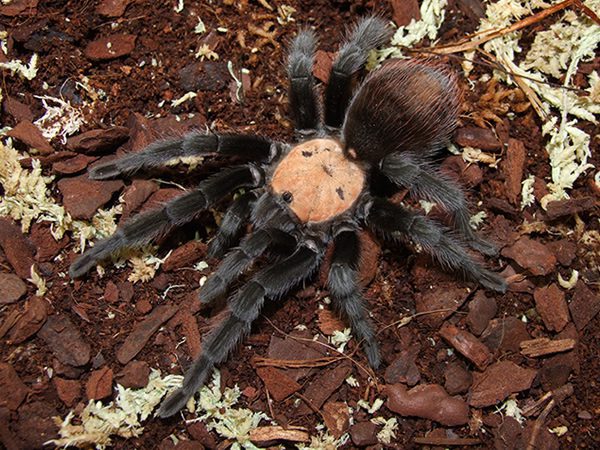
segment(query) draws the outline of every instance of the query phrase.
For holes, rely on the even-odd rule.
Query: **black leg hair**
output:
[[[264,183],[264,176],[261,170],[252,165],[244,165],[225,170],[214,175],[201,182],[195,190],[169,201],[161,208],[136,216],[127,222],[111,236],[99,242],[83,254],[70,266],[69,273],[72,278],[81,277],[98,263],[123,248],[140,246],[163,234],[173,227],[189,222],[200,212],[206,209],[226,195],[242,187],[255,187]]]
[[[202,343],[202,352],[200,356],[187,371],[184,378],[183,386],[163,401],[157,415],[163,418],[168,417],[178,412],[204,383],[212,371],[215,365],[225,360],[229,353],[250,330],[252,322],[257,318],[266,298],[277,299],[294,286],[311,275],[318,266],[323,254],[323,248],[312,241],[306,241],[300,245],[292,255],[275,265],[270,266],[260,271],[246,284],[239,290],[229,303],[230,313]]]
[[[95,166],[90,171],[90,178],[100,180],[131,174],[141,170],[159,167],[176,158],[203,155],[214,153],[230,156],[238,156],[251,161],[269,161],[276,156],[276,148],[270,140],[258,136],[235,134],[224,134],[193,132],[176,139],[170,139],[156,142],[137,153],[131,153],[121,158]]]
[[[380,354],[373,328],[364,305],[364,300],[357,283],[358,275],[358,266],[360,258],[360,243],[358,235],[351,229],[337,234],[334,239],[334,250],[327,283],[334,305],[348,321],[353,332],[359,341],[363,341],[363,347],[371,366],[375,369],[380,366]]]
[[[315,130],[320,128],[319,106],[318,105],[314,78],[312,72],[313,68],[316,43],[316,38],[313,32],[308,30],[303,30],[291,42],[288,58],[288,75],[290,84],[289,99],[291,115],[295,124],[296,130]]]
[[[338,55],[333,63],[328,84],[325,91],[325,124],[330,127],[339,128],[343,123],[347,107],[352,96],[353,81],[352,76],[365,65],[370,51],[380,46],[389,40],[393,31],[382,18],[371,16],[363,19],[354,26],[346,41],[340,49]]]
[[[367,220],[370,227],[387,238],[398,240],[411,241],[420,246],[431,255],[445,268],[461,272],[467,277],[478,282],[485,287],[500,292],[505,292],[507,285],[505,280],[499,275],[489,271],[483,267],[470,256],[460,241],[453,237],[450,230],[425,217],[402,206],[393,204],[386,200],[377,198],[374,199],[368,214]]]
[[[381,170],[388,178],[400,187],[408,188],[411,194],[436,203],[451,215],[456,228],[465,238],[470,246],[480,252],[487,255],[494,255],[498,252],[492,244],[477,236],[470,226],[470,217],[463,192],[456,184],[424,162],[419,162],[408,153],[397,152],[386,156],[381,162]]]
[[[251,266],[253,262],[265,252],[269,247],[276,246],[282,246],[292,250],[296,244],[296,239],[286,232],[275,229],[261,229],[243,239],[239,246],[227,254],[216,270],[206,281],[200,292],[200,299],[202,303],[208,303],[217,298],[225,294],[230,285],[234,281]]]
[[[248,191],[241,195],[233,201],[224,214],[215,237],[210,242],[208,248],[208,255],[210,258],[223,256],[224,252],[228,250],[237,243],[250,216],[253,207],[259,194],[255,191]]]

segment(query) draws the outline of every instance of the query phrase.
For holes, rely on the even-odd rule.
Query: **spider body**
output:
[[[180,410],[208,377],[215,365],[225,360],[257,318],[266,299],[278,299],[317,271],[330,244],[333,248],[326,285],[335,306],[348,321],[355,337],[362,342],[370,364],[377,368],[381,359],[358,281],[358,267],[361,254],[359,231],[367,227],[388,240],[412,243],[435,258],[445,268],[459,272],[487,288],[504,292],[505,280],[486,269],[470,255],[467,247],[492,255],[493,247],[475,235],[470,227],[468,210],[462,191],[429,163],[433,153],[446,143],[455,126],[460,98],[456,78],[446,67],[428,60],[392,61],[373,71],[353,93],[356,75],[365,64],[370,51],[389,40],[391,32],[382,19],[367,16],[355,25],[335,58],[321,108],[312,72],[316,42],[313,32],[301,31],[291,44],[288,62],[290,108],[299,141],[293,145],[251,135],[207,133],[195,132],[176,139],[157,142],[138,153],[93,167],[90,174],[95,180],[116,177],[159,166],[177,157],[217,153],[247,161],[223,170],[200,182],[196,189],[166,203],[162,208],[138,215],[124,224],[115,234],[98,243],[75,261],[69,270],[72,277],[81,277],[98,263],[124,247],[139,246],[184,223],[242,188],[245,192],[235,198],[224,214],[218,231],[209,245],[209,256],[225,256],[200,290],[200,301],[207,303],[228,295],[228,315],[202,342],[202,353],[185,374],[183,386],[163,402],[158,415],[168,417]],[[448,228],[401,204],[394,203],[373,187],[373,180],[384,177],[398,189],[407,188],[410,194],[438,203],[452,218]],[[275,259],[264,267],[251,268],[265,252]],[[234,290],[230,287],[249,270],[251,275]],[[252,231],[243,236],[249,222]]]

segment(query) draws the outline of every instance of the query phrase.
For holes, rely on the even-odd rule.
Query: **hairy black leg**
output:
[[[378,368],[380,364],[380,354],[373,328],[364,305],[364,300],[357,283],[358,275],[358,266],[360,259],[360,241],[355,231],[348,230],[338,233],[334,239],[334,250],[327,283],[334,305],[348,321],[354,334],[359,341],[363,341],[363,347],[372,368]]]
[[[316,43],[316,38],[313,32],[304,29],[292,40],[288,57],[288,75],[290,84],[289,99],[291,115],[295,124],[296,130],[314,130],[319,128],[319,109],[315,87],[315,82],[312,72],[313,68]]]
[[[200,299],[202,303],[208,303],[226,293],[231,283],[250,267],[254,261],[264,253],[269,247],[276,246],[281,246],[292,249],[295,245],[296,241],[289,233],[276,229],[261,229],[243,239],[239,246],[227,254],[217,269],[206,281],[200,292]]]
[[[287,211],[278,203],[278,199],[271,192],[265,191],[257,201],[251,215],[251,220],[256,230],[269,227],[287,231],[293,230],[296,226],[295,222]]]
[[[266,298],[275,299],[284,294],[291,288],[312,274],[317,267],[322,257],[323,249],[311,240],[301,244],[293,254],[276,264],[263,269],[238,291],[229,303],[230,313],[212,333],[202,342],[202,352],[200,356],[186,372],[182,387],[169,396],[161,405],[158,415],[163,418],[168,417],[178,412],[205,382],[215,365],[225,360],[229,353],[250,330],[251,324],[258,316]]]
[[[245,226],[248,222],[252,209],[258,196],[257,191],[249,191],[236,198],[228,208],[223,216],[217,232],[215,236],[208,245],[208,253],[209,257],[220,257],[226,251],[238,242]]]
[[[200,212],[206,209],[226,195],[242,187],[255,187],[264,183],[262,171],[253,165],[244,165],[225,170],[214,175],[201,182],[195,190],[169,201],[161,208],[137,216],[128,221],[111,236],[97,243],[77,259],[68,270],[72,279],[83,275],[101,261],[123,248],[140,246],[163,234],[173,227],[190,221]]]
[[[489,271],[483,267],[469,255],[461,242],[452,236],[451,231],[431,220],[402,206],[393,204],[386,200],[375,198],[369,211],[367,219],[369,226],[377,232],[381,233],[384,237],[412,242],[434,257],[442,266],[448,269],[461,272],[467,277],[478,282],[485,287],[500,292],[505,292],[507,285],[505,280],[499,275]]]
[[[340,49],[338,55],[334,60],[325,94],[325,122],[327,126],[338,128],[342,125],[349,102],[352,96],[353,81],[352,76],[365,65],[370,51],[382,45],[390,38],[393,31],[382,18],[371,16],[363,19],[354,26],[346,41]]]
[[[400,187],[408,188],[411,194],[439,204],[446,211],[451,214],[456,229],[463,234],[469,245],[478,251],[487,255],[494,255],[498,252],[492,244],[477,236],[470,226],[470,216],[463,193],[457,185],[426,163],[419,163],[408,154],[396,152],[386,156],[381,162],[381,170],[388,178]]]
[[[153,143],[138,153],[131,153],[121,158],[95,166],[90,171],[90,178],[99,180],[111,178],[161,166],[175,158],[204,155],[214,153],[233,156],[238,156],[251,161],[268,161],[275,157],[276,149],[268,139],[252,135],[193,132],[185,135],[181,138],[164,140]]]

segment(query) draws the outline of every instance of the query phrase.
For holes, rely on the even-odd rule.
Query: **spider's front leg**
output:
[[[320,128],[319,108],[315,86],[315,80],[312,72],[313,68],[316,43],[316,38],[313,32],[305,30],[300,32],[297,36],[291,43],[288,58],[288,76],[290,84],[289,98],[290,108],[290,112],[294,121],[296,130],[315,130]]]
[[[165,233],[172,227],[181,225],[190,221],[200,212],[206,209],[227,195],[243,187],[256,187],[264,184],[264,175],[261,169],[253,165],[249,164],[225,170],[214,175],[201,182],[195,190],[169,201],[161,208],[141,214],[129,220],[111,236],[99,242],[93,247],[88,250],[71,265],[69,272],[71,278],[81,277],[98,263],[124,248],[140,246]]]
[[[393,31],[382,18],[372,16],[364,18],[353,27],[346,41],[341,47],[336,58],[333,63],[325,93],[325,125],[339,129],[343,123],[347,108],[353,93],[353,75],[365,65],[370,51],[380,46],[389,40]]]
[[[460,241],[452,237],[451,231],[419,214],[411,211],[404,207],[376,197],[370,207],[367,218],[369,225],[377,232],[384,236],[397,240],[411,241],[421,246],[423,250],[430,254],[444,267],[451,270],[461,272],[469,278],[480,283],[484,287],[500,292],[506,292],[507,282],[499,275],[489,271],[483,267],[469,255]]]
[[[487,255],[494,255],[498,252],[492,244],[477,236],[470,226],[470,216],[463,193],[460,188],[442,174],[432,168],[428,162],[419,162],[408,153],[397,152],[386,156],[380,163],[381,171],[396,185],[409,189],[411,194],[436,203],[451,215],[455,227],[464,237],[469,245],[476,250]]]
[[[322,245],[312,240],[308,240],[300,243],[294,253],[283,260],[260,271],[236,293],[229,303],[230,313],[203,343],[201,355],[192,365],[185,374],[183,386],[162,402],[158,415],[163,418],[168,417],[178,412],[205,382],[215,365],[223,361],[244,335],[250,331],[251,324],[258,316],[266,298],[275,299],[284,294],[291,288],[312,274],[317,268],[325,251]]]
[[[360,239],[354,230],[344,230],[337,233],[334,239],[334,248],[327,283],[334,305],[349,322],[352,331],[359,341],[363,341],[364,349],[370,364],[374,369],[378,368],[380,363],[380,354],[373,328],[364,305],[364,300],[358,284],[358,267],[360,259]]]
[[[270,161],[276,157],[276,146],[268,139],[253,135],[233,134],[224,134],[193,132],[176,139],[169,139],[156,142],[137,153],[131,153],[121,158],[94,166],[90,171],[90,178],[102,180],[130,174],[140,171],[163,166],[176,158],[206,155],[212,153],[230,156],[238,156],[251,161]]]

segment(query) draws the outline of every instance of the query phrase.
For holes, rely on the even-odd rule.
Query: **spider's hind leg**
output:
[[[398,240],[411,241],[420,246],[440,263],[445,268],[462,273],[467,277],[478,282],[485,287],[500,292],[505,292],[508,284],[501,276],[486,269],[471,257],[460,241],[452,236],[450,231],[438,224],[417,213],[383,199],[374,198],[368,214],[368,223],[374,230],[384,236]]]
[[[151,144],[138,153],[131,153],[121,158],[94,166],[90,171],[90,178],[100,180],[112,178],[162,166],[176,158],[205,155],[213,153],[224,155],[238,156],[250,161],[268,161],[273,158],[272,143],[267,139],[258,136],[238,134],[224,134],[193,132],[183,136],[182,138],[162,140]]]
[[[396,185],[409,189],[412,195],[437,203],[442,208],[451,215],[453,224],[457,231],[462,234],[467,243],[474,249],[486,255],[496,255],[497,251],[494,245],[479,237],[470,226],[470,216],[462,190],[452,181],[434,169],[426,162],[419,162],[407,153],[396,152],[388,155],[381,162],[381,171]]]
[[[171,416],[181,409],[194,394],[205,382],[215,365],[223,361],[244,335],[248,333],[252,323],[258,316],[266,298],[275,299],[286,293],[289,289],[309,276],[316,270],[324,252],[323,248],[313,241],[307,241],[300,244],[293,254],[283,260],[260,271],[236,293],[229,303],[230,313],[203,343],[201,355],[186,372],[184,379],[183,386],[172,394],[161,404],[158,415],[164,418]]]
[[[358,275],[358,266],[360,258],[360,241],[355,231],[348,230],[339,232],[334,239],[334,250],[331,265],[328,276],[327,285],[335,306],[349,322],[352,330],[359,341],[363,341],[364,350],[371,366],[376,369],[380,363],[380,354],[373,328],[364,305],[364,300],[357,283]]]
[[[199,213],[232,192],[242,187],[255,187],[264,183],[264,177],[261,170],[252,165],[244,165],[222,171],[201,182],[195,190],[169,201],[161,208],[141,214],[129,220],[111,236],[99,242],[83,254],[70,266],[69,273],[72,279],[82,276],[98,263],[124,248],[140,246],[165,233],[172,227],[181,225],[190,221]]]
[[[343,123],[346,111],[352,95],[353,75],[366,64],[369,52],[387,42],[391,36],[393,31],[382,18],[371,16],[362,19],[353,27],[346,41],[340,49],[338,55],[333,63],[328,84],[325,91],[325,125],[339,129]]]

